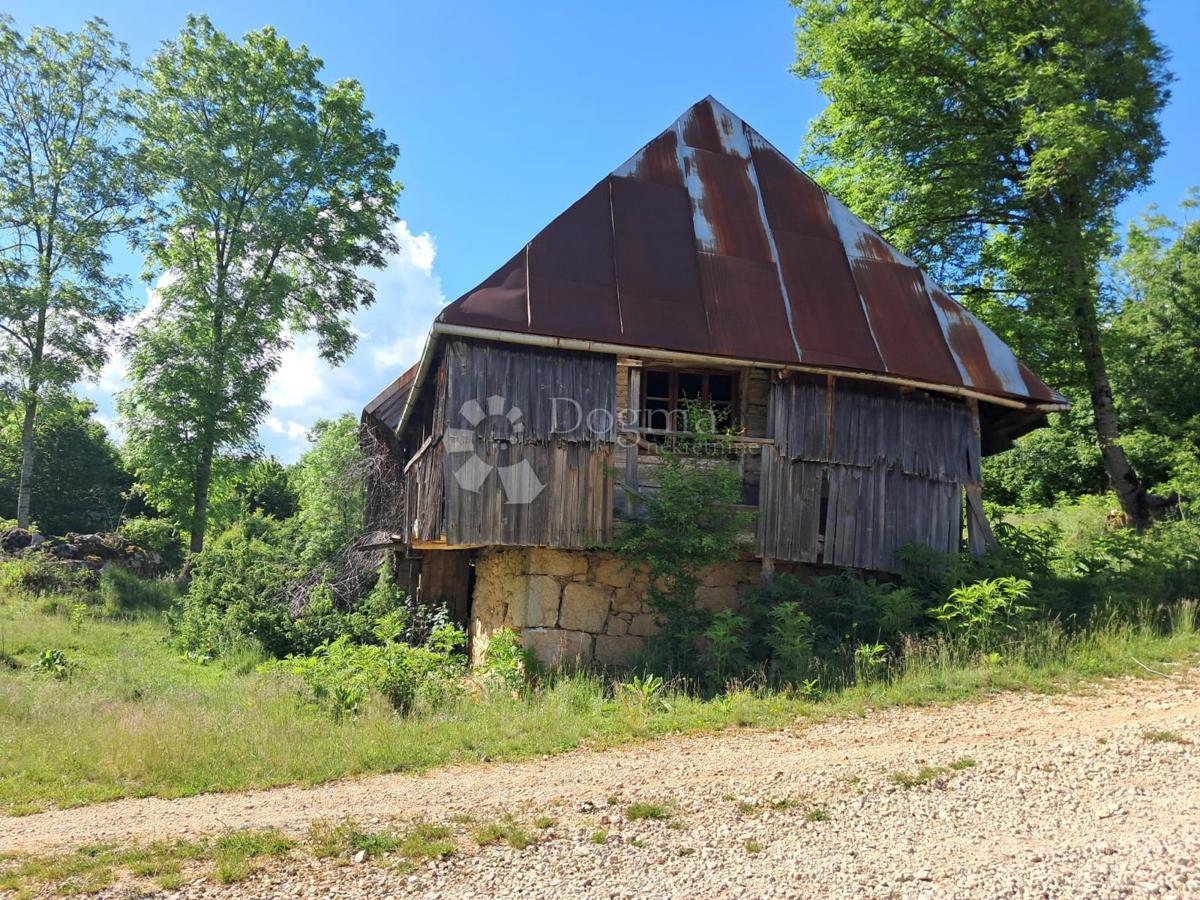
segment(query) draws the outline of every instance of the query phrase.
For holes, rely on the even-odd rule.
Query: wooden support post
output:
[[[638,501],[635,493],[638,488],[638,459],[639,449],[636,441],[629,441],[628,434],[625,439],[633,445],[625,447],[625,463],[624,480],[628,489],[625,494],[625,510],[627,518],[634,518],[638,513]],[[628,369],[628,418],[632,420],[634,427],[640,426],[641,372],[640,367],[631,365]]]
[[[982,487],[980,481],[965,485],[968,548],[971,554],[977,557],[998,547],[998,543],[987,520],[982,503]],[[978,469],[981,452],[981,431],[978,401],[969,397],[966,402],[972,414],[972,445],[971,450],[974,460],[974,467]]]
[[[988,551],[996,549],[998,545],[983,509],[981,495],[981,484],[972,484],[965,487],[967,514],[968,548],[973,556],[981,556]]]
[[[769,585],[773,582],[774,576],[774,559],[765,555],[761,561],[761,571],[760,576],[761,582],[765,585]]]

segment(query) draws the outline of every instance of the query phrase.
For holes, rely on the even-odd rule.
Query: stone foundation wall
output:
[[[471,611],[472,662],[479,663],[491,635],[504,627],[522,633],[525,643],[547,666],[572,665],[620,666],[644,647],[645,638],[656,631],[655,615],[644,601],[650,583],[645,571],[636,571],[612,553],[534,548],[488,548],[476,557],[476,578]],[[696,602],[707,610],[738,609],[740,591],[760,583],[761,563],[755,558],[715,565],[704,571]],[[776,563],[778,572],[791,571],[791,566]]]

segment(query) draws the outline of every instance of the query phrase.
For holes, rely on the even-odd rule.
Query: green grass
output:
[[[152,881],[165,891],[180,886],[184,880],[182,867],[190,863],[197,872],[214,877],[219,883],[230,884],[244,879],[267,859],[287,855],[294,843],[275,829],[232,831],[216,839],[162,841],[144,845],[119,846],[111,844],[87,846],[66,853],[42,855],[17,859],[9,865],[0,864],[0,891],[10,891],[19,896],[33,896],[52,886],[57,894],[94,893],[112,884],[123,876]]]
[[[759,842],[752,839],[744,841],[744,849],[749,854],[755,854],[759,852],[763,849],[763,845]]]
[[[967,758],[963,758],[954,761],[945,767],[936,767],[924,766],[916,773],[911,775],[900,771],[892,773],[892,782],[907,789],[922,786],[932,782],[944,775],[974,767],[976,764],[974,760]]]
[[[805,821],[814,823],[828,821],[829,815],[825,810],[818,808],[812,808],[805,813]]]
[[[402,857],[400,868],[410,868],[421,861],[453,855],[455,847],[450,828],[419,822],[404,830],[363,831],[352,821],[337,823],[322,821],[311,824],[306,840],[298,843],[276,829],[249,829],[233,831],[212,838],[123,845],[109,844],[85,847],[70,852],[0,860],[0,892],[10,891],[19,896],[44,895],[48,890],[58,894],[93,893],[128,878],[140,884],[150,881],[162,890],[174,890],[199,876],[226,885],[242,881],[272,861],[299,851],[322,859],[365,852],[368,857],[387,855]]]
[[[1187,744],[1191,743],[1188,739],[1176,732],[1168,730],[1151,730],[1143,733],[1142,738],[1149,742],[1161,742],[1183,744]]]
[[[820,700],[767,690],[735,689],[711,701],[675,691],[661,705],[632,706],[613,699],[603,678],[569,675],[530,695],[465,698],[447,707],[400,717],[382,700],[371,701],[361,715],[334,722],[289,678],[185,660],[166,643],[163,615],[152,610],[123,618],[89,617],[72,623],[71,603],[60,600],[29,601],[0,595],[0,658],[12,661],[0,667],[0,810],[16,815],[131,796],[175,797],[297,783],[314,784],[363,773],[419,771],[448,764],[536,758],[582,746],[600,748],[677,733],[711,732],[734,726],[771,727],[895,706],[958,702],[1005,690],[1062,691],[1112,675],[1147,675],[1143,665],[1156,669],[1200,655],[1200,639],[1190,615],[1176,616],[1172,631],[1116,625],[1070,638],[1051,626],[1039,628],[997,662],[985,661],[944,640],[924,643],[872,683],[831,687]],[[46,649],[60,649],[73,664],[69,679],[32,674],[30,665]]]
[[[507,817],[502,820],[486,824],[475,830],[473,837],[480,846],[484,846],[504,842],[514,849],[522,850],[534,843],[534,837],[511,818]]]
[[[625,811],[625,818],[630,821],[649,820],[657,820],[670,819],[672,812],[671,808],[662,804],[641,802],[629,805]]]
[[[590,839],[591,843],[601,845],[606,843],[608,836],[607,832],[603,829],[597,829],[591,834]]]

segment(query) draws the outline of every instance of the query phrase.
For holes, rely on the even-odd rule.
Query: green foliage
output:
[[[122,512],[123,496],[132,482],[102,424],[95,420],[96,407],[91,401],[79,400],[64,392],[42,392],[33,435],[34,465],[31,485],[34,499],[33,517],[44,533],[59,535],[72,531],[84,533],[113,529]],[[20,475],[24,410],[21,405],[5,398],[0,391],[0,510],[15,512]]]
[[[181,650],[202,656],[217,657],[247,637],[255,639],[271,655],[282,656],[296,649],[297,635],[292,616],[281,598],[292,573],[293,561],[285,540],[282,526],[262,516],[251,516],[224,532],[202,553],[195,557],[188,590],[181,602],[179,615],[172,620],[174,638]]]
[[[362,531],[366,506],[366,481],[363,455],[358,435],[359,423],[348,413],[335,420],[320,420],[308,435],[313,445],[296,464],[291,481],[299,500],[298,526],[299,530],[298,554],[301,563],[310,566],[332,558]]]
[[[296,490],[291,483],[289,472],[274,456],[263,459],[255,460],[233,478],[233,488],[247,513],[258,513],[281,520],[289,518],[297,513],[299,501]]]
[[[514,693],[524,690],[529,684],[532,676],[539,672],[536,658],[529,649],[525,647],[521,635],[514,631],[504,629],[491,636],[483,653],[483,673],[489,684]]]
[[[57,680],[68,680],[75,670],[76,666],[61,649],[53,648],[48,648],[39,653],[30,668],[36,673],[46,675]]]
[[[771,653],[771,662],[780,679],[786,683],[800,684],[810,671],[815,640],[814,629],[811,617],[802,610],[797,601],[783,601],[770,610],[771,625],[767,640]]]
[[[134,211],[142,198],[140,173],[133,165],[120,126],[126,112],[119,85],[130,72],[127,47],[116,42],[101,19],[92,19],[77,33],[35,27],[26,37],[16,30],[12,18],[0,15],[0,173],[0,333],[0,393],[16,398],[22,416],[35,425],[40,400],[99,370],[107,355],[111,328],[126,312],[122,280],[107,274],[109,238],[135,234],[139,222]],[[22,527],[29,523],[32,484],[19,474],[20,487],[14,511]],[[31,464],[37,459],[33,432],[28,432],[19,457]],[[56,514],[72,514],[62,508],[59,497]],[[38,511],[45,527],[52,519]]]
[[[931,610],[931,615],[946,626],[954,634],[964,639],[972,646],[985,651],[996,650],[1017,631],[1018,627],[1035,609],[1026,603],[1032,585],[1026,580],[1009,576],[981,581],[954,589],[945,604]]]
[[[1100,266],[1112,243],[1114,212],[1125,197],[1146,184],[1165,143],[1157,118],[1169,95],[1165,52],[1146,24],[1140,0],[1086,0],[1069,4],[999,0],[792,0],[797,9],[797,74],[815,79],[830,102],[810,124],[802,161],[815,165],[816,178],[851,209],[942,280],[1048,381],[1095,398],[1094,438],[1123,507],[1135,522],[1144,519],[1143,499],[1122,447],[1101,340]]]
[[[628,805],[625,810],[625,818],[629,821],[652,820],[663,820],[671,818],[672,812],[670,807],[660,803],[639,802]]]
[[[651,673],[642,674],[634,673],[629,680],[619,684],[617,690],[622,698],[641,709],[646,710],[665,710],[669,705],[666,695],[666,683],[662,677]]]
[[[698,659],[694,645],[709,624],[707,614],[694,603],[701,570],[707,566],[735,558],[747,518],[733,509],[740,499],[740,479],[735,468],[721,461],[692,459],[674,454],[663,454],[658,492],[646,498],[644,515],[626,524],[616,549],[633,565],[644,565],[649,572],[651,585],[646,599],[659,617],[659,631],[648,641],[647,662],[654,670],[664,672],[690,672]]]
[[[55,561],[44,554],[31,553],[15,558],[0,560],[0,597],[23,594],[37,597],[49,595],[65,595],[94,588],[96,583],[95,573],[81,567],[68,565]]]
[[[730,677],[744,672],[750,663],[748,632],[750,625],[747,619],[728,609],[723,609],[712,616],[709,626],[703,633],[705,648],[703,656],[706,675],[721,685]]]
[[[358,714],[371,694],[380,694],[399,712],[408,713],[418,701],[431,707],[444,703],[458,692],[458,681],[465,672],[465,634],[455,626],[445,625],[435,629],[426,646],[413,646],[395,640],[381,646],[354,644],[345,636],[317,648],[309,656],[294,656],[264,665],[265,670],[297,675],[304,681],[318,702],[328,707],[335,717]]]
[[[165,568],[171,571],[176,571],[183,565],[186,549],[181,535],[174,522],[163,518],[135,517],[122,521],[117,533],[121,536],[144,549],[158,554]]]
[[[150,179],[158,202],[152,211],[146,261],[148,277],[158,276],[158,304],[136,331],[129,368],[134,385],[122,398],[129,453],[152,501],[189,524],[194,550],[202,547],[214,467],[225,457],[253,449],[256,429],[267,412],[264,390],[294,334],[315,332],[323,358],[337,363],[354,347],[351,313],[374,300],[373,285],[360,274],[364,268],[381,267],[396,244],[391,231],[400,185],[391,179],[397,150],[373,124],[357,81],[320,82],[321,62],[268,27],[233,41],[206,18],[192,16],[177,39],[165,43],[146,65],[145,87],[131,93],[138,144],[137,163]]]
[[[99,597],[109,615],[116,615],[148,611],[163,611],[171,608],[177,598],[177,591],[173,581],[169,579],[145,579],[118,565],[107,565],[101,573],[99,581]]]

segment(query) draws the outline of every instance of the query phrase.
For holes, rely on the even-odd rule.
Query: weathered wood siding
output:
[[[510,545],[580,548],[611,540],[613,495],[612,454],[615,438],[615,357],[465,340],[449,340],[439,369],[432,418],[432,437],[424,450],[415,454],[406,476],[406,517],[417,541],[442,541],[451,546]],[[541,486],[529,502],[514,501],[517,483],[531,474]],[[485,473],[477,488],[465,487],[455,473],[465,474],[464,465]],[[577,422],[573,411],[601,413]],[[552,399],[561,397],[556,421]]]
[[[770,431],[775,443],[763,451],[758,528],[758,554],[779,559],[887,571],[895,570],[894,551],[909,543],[921,543],[943,552],[956,552],[961,544],[963,487],[979,482],[979,446],[971,408],[960,401],[880,386],[851,383],[831,378],[794,375],[771,385]]]

